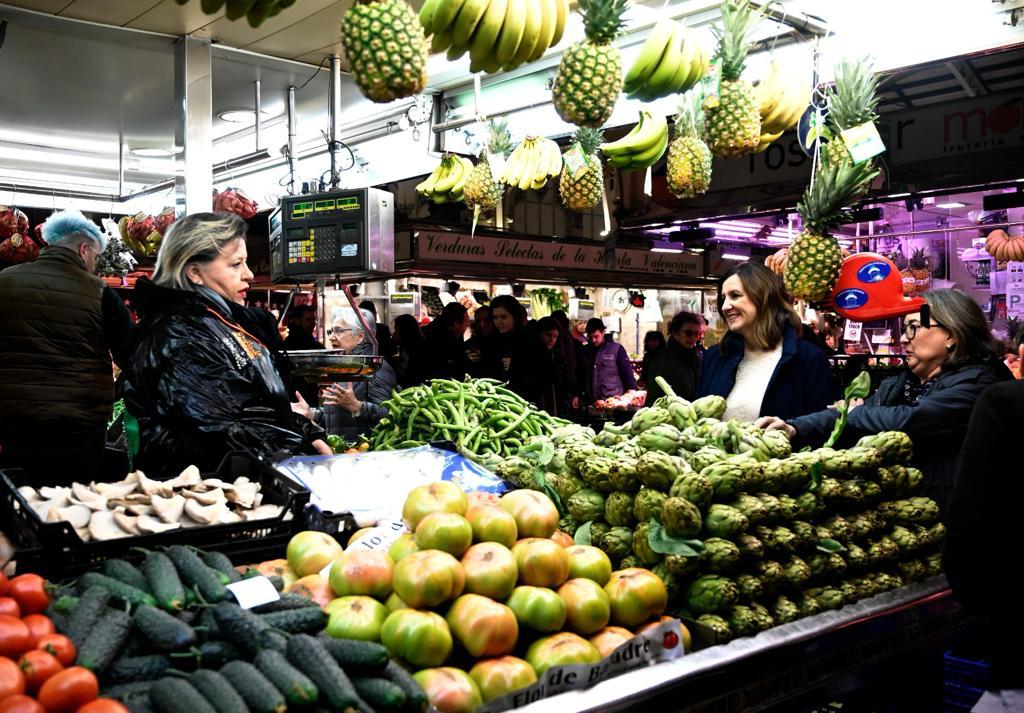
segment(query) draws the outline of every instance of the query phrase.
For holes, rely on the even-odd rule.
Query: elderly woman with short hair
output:
[[[152,279],[139,279],[132,299],[141,319],[131,358],[132,372],[125,394],[127,411],[138,421],[140,442],[135,465],[148,474],[171,476],[192,464],[207,472],[216,468],[227,453],[241,450],[268,457],[283,453],[331,453],[319,428],[293,412],[289,395],[276,368],[267,341],[245,327],[244,297],[253,275],[247,264],[246,222],[231,214],[197,213],[176,220],[162,241]]]
[[[877,391],[865,401],[856,400],[851,403],[846,429],[837,447],[850,445],[862,436],[885,431],[902,431],[910,435],[914,448],[913,464],[925,474],[924,493],[944,507],[952,491],[958,459],[975,401],[989,386],[1013,377],[1000,359],[1001,350],[992,336],[984,313],[971,297],[953,289],[939,289],[924,294],[925,304],[919,313],[906,316],[901,340],[907,357],[907,371],[882,382]],[[770,416],[756,422],[763,427],[783,430],[799,445],[820,445],[828,438],[839,415],[834,408],[785,421]]]

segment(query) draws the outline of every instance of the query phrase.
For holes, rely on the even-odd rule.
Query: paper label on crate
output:
[[[610,656],[595,664],[575,664],[548,669],[537,683],[477,707],[475,713],[498,713],[523,706],[566,691],[588,688],[602,681],[634,669],[677,658],[684,654],[680,620],[674,619],[662,623],[622,644]]]
[[[844,130],[840,134],[849,152],[854,163],[860,163],[884,152],[886,148],[874,123],[870,122]]]
[[[280,595],[270,580],[263,576],[257,576],[226,585],[227,589],[232,593],[241,608],[249,609],[280,600]]]
[[[849,320],[846,324],[844,330],[844,340],[849,341],[860,341],[862,333],[862,323]]]
[[[387,551],[391,546],[401,535],[409,533],[403,521],[378,521],[378,524],[353,542],[350,542],[346,550],[350,550],[354,547],[359,549]]]
[[[577,141],[563,155],[563,162],[573,179],[577,180],[591,170],[591,166],[589,158],[585,155],[580,145]]]

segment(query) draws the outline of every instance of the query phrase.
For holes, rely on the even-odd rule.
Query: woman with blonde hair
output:
[[[786,294],[780,277],[761,265],[744,263],[728,271],[721,280],[718,301],[719,312],[728,329],[720,343],[709,348],[702,361],[698,396],[719,395],[726,398],[727,406],[724,418],[749,422],[767,414],[791,418],[823,409],[834,400],[835,387],[828,361],[821,349],[799,338],[802,325]]]

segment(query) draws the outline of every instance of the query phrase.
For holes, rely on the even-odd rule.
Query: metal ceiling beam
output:
[[[944,62],[944,65],[958,82],[969,97],[984,96],[989,93],[987,88],[974,71],[969,62],[966,60],[958,62]]]

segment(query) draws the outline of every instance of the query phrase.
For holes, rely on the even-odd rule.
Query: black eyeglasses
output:
[[[948,329],[936,320],[931,319],[929,305],[925,304],[920,308],[920,322],[908,322],[904,324],[902,331],[903,336],[910,340],[914,339],[919,329],[924,328],[939,327],[944,329]]]
[[[353,332],[356,330],[349,328],[333,327],[327,330],[327,335],[340,336],[345,333],[349,332]]]

